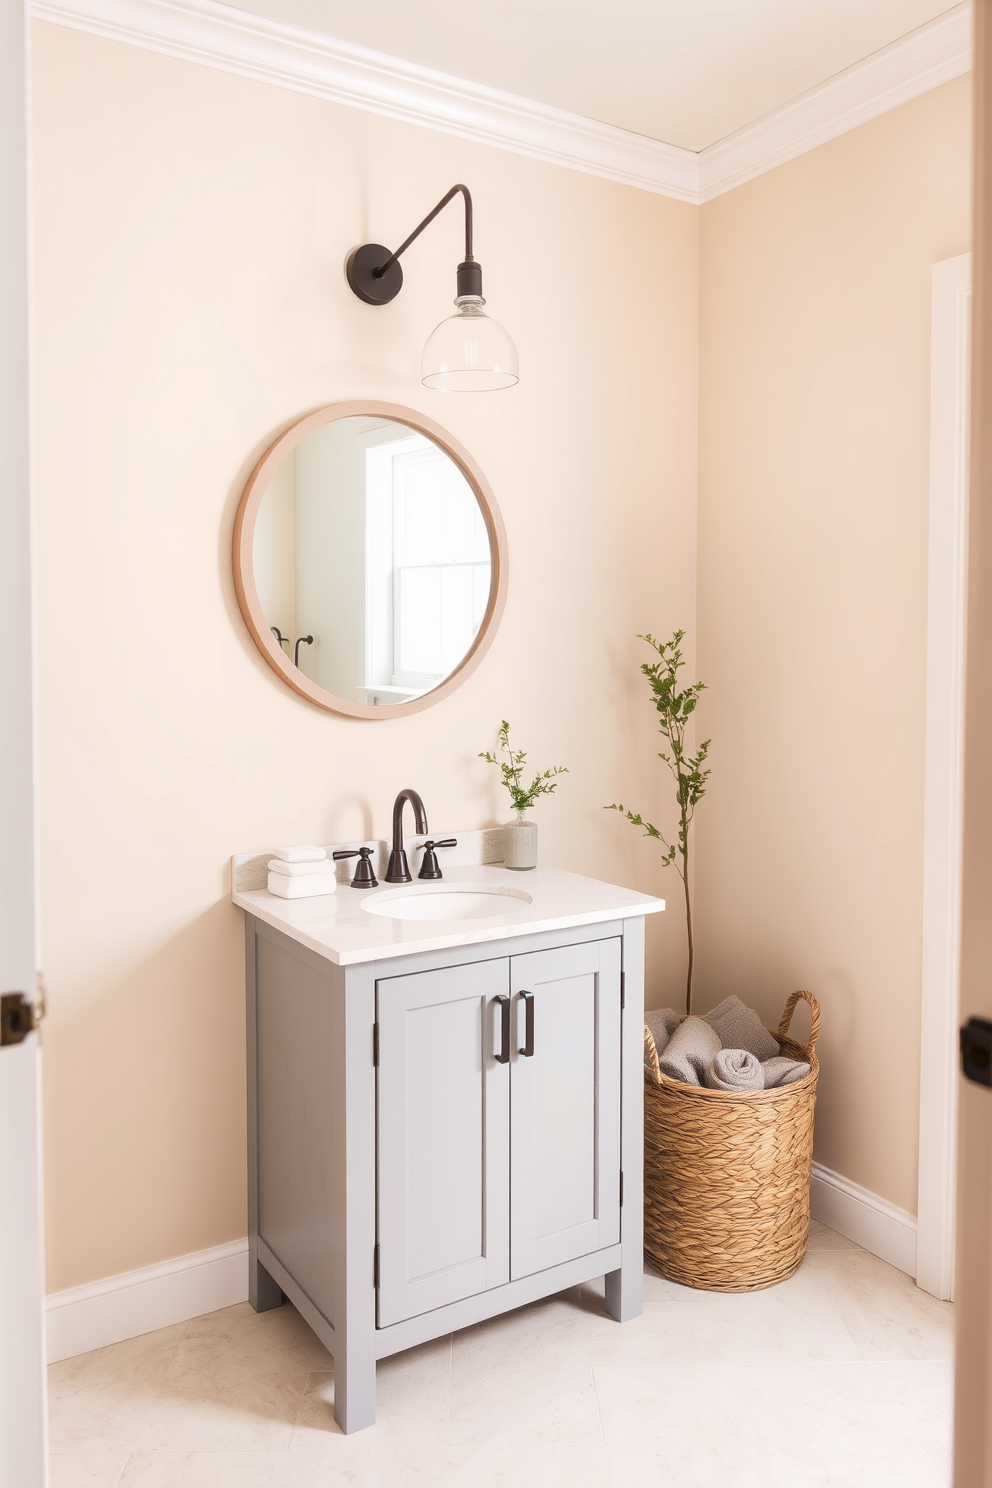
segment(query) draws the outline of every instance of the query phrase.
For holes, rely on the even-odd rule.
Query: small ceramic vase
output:
[[[503,825],[503,842],[504,866],[509,869],[520,870],[528,870],[536,867],[538,860],[538,828],[536,824],[525,819],[522,811],[517,811],[515,820]]]

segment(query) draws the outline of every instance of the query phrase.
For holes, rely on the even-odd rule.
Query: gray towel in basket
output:
[[[792,1083],[802,1078],[809,1073],[811,1067],[809,1063],[798,1061],[782,1056],[765,1060],[762,1065],[764,1080],[764,1088],[769,1089]]]
[[[735,995],[731,995],[705,1015],[705,1020],[716,1031],[721,1046],[726,1049],[749,1051],[758,1061],[765,1061],[780,1054],[780,1046],[764,1026],[756,1012],[748,1007]]]
[[[660,1071],[671,1079],[698,1086],[702,1084],[704,1074],[721,1048],[719,1036],[709,1023],[699,1017],[687,1017],[673,1033],[659,1062]]]
[[[724,1048],[717,1053],[705,1071],[703,1082],[706,1088],[729,1092],[748,1093],[763,1089],[766,1085],[762,1064],[748,1050]]]
[[[666,1009],[645,1012],[645,1023],[653,1037],[659,1058],[665,1049],[674,1030],[678,1027],[680,1016],[674,1009]]]

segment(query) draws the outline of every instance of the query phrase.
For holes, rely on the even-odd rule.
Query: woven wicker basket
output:
[[[691,1287],[724,1292],[742,1292],[767,1288],[793,1275],[805,1257],[809,1232],[809,1193],[818,1062],[814,1052],[821,1019],[818,1001],[807,991],[796,991],[788,999],[776,1036],[784,1055],[811,1063],[809,1074],[790,1085],[747,1094],[714,1091],[673,1080],[660,1072],[654,1038],[645,1026],[645,1254],[666,1278]],[[809,1003],[812,1017],[808,1048],[787,1036],[793,1012],[800,998]]]

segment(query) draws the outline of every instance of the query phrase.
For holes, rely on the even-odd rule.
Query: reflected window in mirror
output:
[[[441,450],[421,434],[372,445],[366,452],[365,506],[366,686],[370,703],[381,695],[398,702],[436,686],[452,671],[473,644],[486,611],[491,583],[491,560],[488,535],[479,505],[463,474]]]

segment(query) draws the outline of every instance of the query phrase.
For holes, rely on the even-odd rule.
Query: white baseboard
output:
[[[916,1274],[917,1222],[914,1216],[818,1163],[812,1164],[811,1217],[914,1278]]]
[[[248,1300],[248,1243],[246,1238],[45,1297],[45,1307],[48,1363],[54,1362]]]
[[[45,1300],[48,1362],[54,1362],[248,1300],[248,1255],[247,1238],[84,1286],[49,1295]],[[916,1217],[815,1162],[812,1169],[811,1217],[912,1276],[916,1273]]]

